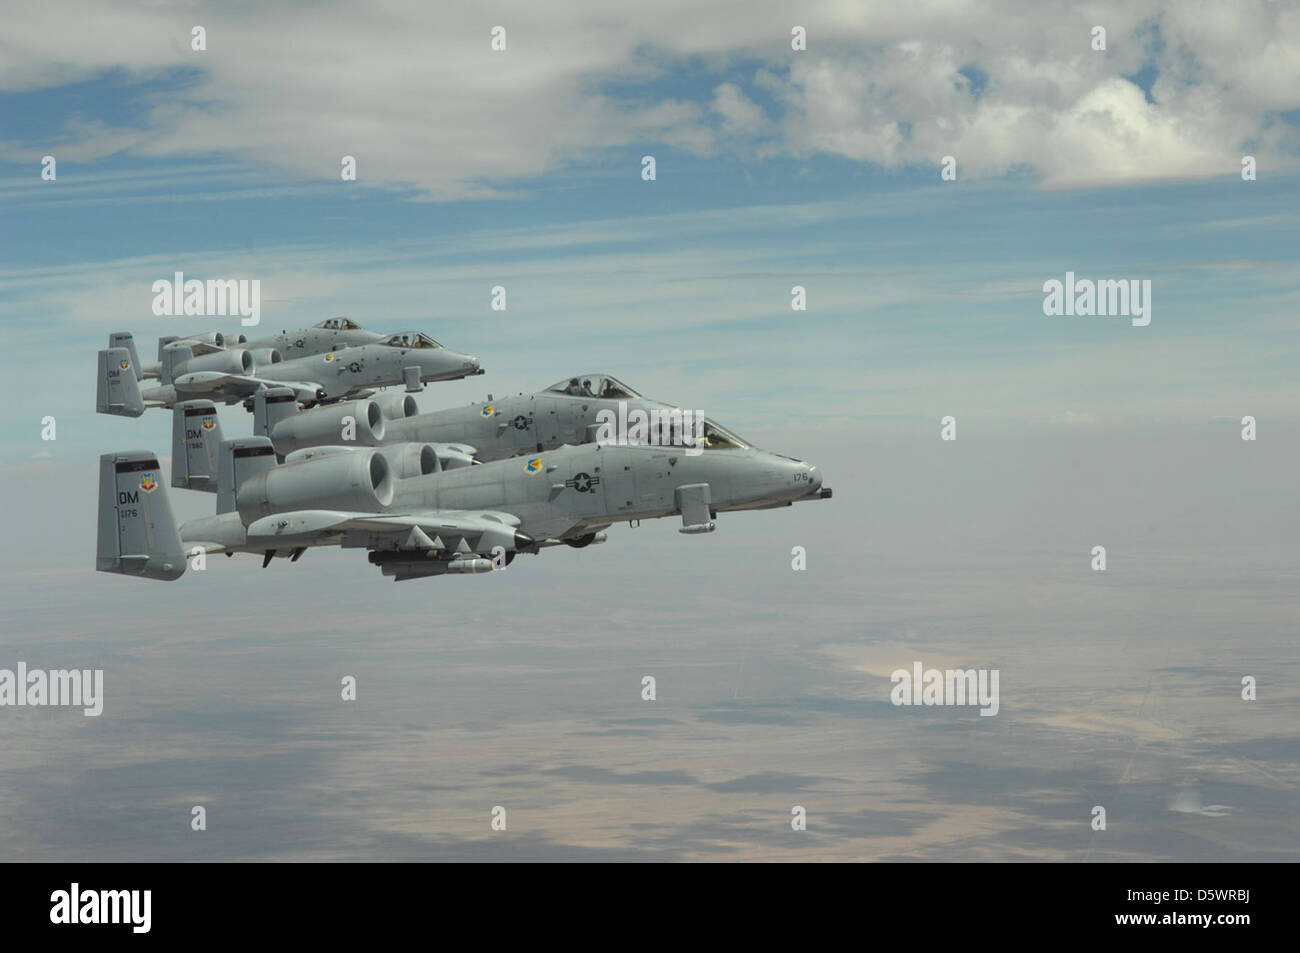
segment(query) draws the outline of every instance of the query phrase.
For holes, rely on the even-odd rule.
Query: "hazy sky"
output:
[[[1297,231],[1300,224],[1300,12],[1291,4],[889,4],[665,3],[608,14],[606,4],[347,5],[33,4],[9,16],[0,45],[0,317],[8,384],[0,425],[0,475],[8,502],[0,666],[105,668],[105,714],[0,707],[0,859],[1295,859],[1300,840],[1295,633],[1300,552]],[[147,361],[158,335],[240,329],[236,319],[154,317],[151,284],[176,273],[261,280],[263,332],[345,314],[376,330],[418,329],[481,358],[486,376],[427,388],[427,410],[606,370],[649,396],[704,410],[758,445],[819,464],[836,498],[770,512],[723,514],[712,537],[680,537],[671,522],[611,528],[606,546],[522,557],[500,575],[391,583],[355,552],[311,551],[297,565],[236,556],[168,585],[93,573],[96,458],[111,449],[169,450],[171,416],[156,410],[135,421],[93,414],[94,356],[112,330],[132,330]],[[913,664],[1000,669],[1000,714],[890,705],[889,671]],[[1043,315],[1044,281],[1079,278],[1151,280],[1151,320]],[[211,496],[173,492],[182,517],[211,513]],[[251,432],[239,406],[220,411],[227,437]],[[209,830],[189,830],[192,805],[208,806]],[[1260,679],[1259,701],[1240,700],[1242,675]],[[340,677],[358,677],[358,701],[339,700]],[[508,807],[508,831],[489,830],[492,806]],[[808,831],[790,830],[791,806],[808,808]],[[1092,546],[1107,546],[1107,572],[1089,569]],[[808,572],[790,570],[794,545],[809,550]],[[340,180],[342,156],[357,158],[358,181]],[[645,674],[658,678],[659,700],[640,700]],[[1109,830],[1090,829],[1093,806],[1107,806]],[[958,440],[939,440],[944,415],[957,418]],[[506,286],[507,311],[489,308],[492,286]],[[791,310],[792,286],[807,288],[807,311]],[[1258,440],[1239,438],[1244,415],[1257,418]],[[490,49],[493,26],[506,26],[507,50]],[[806,27],[807,50],[791,50],[792,27]],[[957,181],[940,179],[942,157],[955,157]]]

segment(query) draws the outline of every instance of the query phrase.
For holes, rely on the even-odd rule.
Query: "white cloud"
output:
[[[194,81],[150,96],[147,122],[110,126],[99,117],[76,116],[55,142],[32,142],[11,129],[0,155],[26,159],[50,149],[78,159],[125,152],[147,156],[232,156],[300,177],[337,181],[341,156],[356,155],[361,184],[415,188],[436,199],[503,195],[522,180],[620,148],[647,149],[663,144],[706,155],[725,147],[746,155],[835,155],[887,165],[930,164],[951,153],[965,177],[995,175],[1021,166],[1037,169],[1052,186],[1233,172],[1247,143],[1267,162],[1282,163],[1295,151],[1295,128],[1275,121],[1275,112],[1300,108],[1300,10],[1260,0],[1216,7],[1139,2],[1092,5],[1085,14],[1063,0],[1028,7],[1014,2],[813,3],[800,8],[797,21],[808,29],[808,51],[789,51],[790,10],[775,0],[736,6],[682,0],[628,7],[613,19],[598,0],[575,0],[562,7],[509,1],[484,14],[473,6],[432,8],[414,0],[394,0],[366,6],[277,4],[164,7],[76,0],[60,4],[30,4],[9,18],[0,46],[0,90],[18,91],[88,80],[114,68],[139,81],[181,68],[197,70]],[[702,70],[698,96],[663,99],[655,82],[683,69]],[[1152,103],[1125,78],[1146,65],[1158,69]],[[508,51],[491,52],[488,31],[499,22],[507,27]],[[192,24],[207,27],[207,52],[189,50]],[[1088,47],[1093,23],[1107,26],[1108,51]],[[978,89],[960,72],[970,67],[988,78]],[[769,113],[752,94],[762,89],[779,107]]]

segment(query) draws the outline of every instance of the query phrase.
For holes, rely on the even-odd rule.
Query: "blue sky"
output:
[[[616,28],[578,4],[546,21],[524,7],[452,12],[433,30],[417,5],[381,4],[391,22],[409,22],[409,40],[329,3],[303,20],[295,7],[271,4],[237,17],[219,7],[180,8],[157,16],[121,5],[92,38],[71,25],[98,22],[92,8],[70,4],[16,26],[16,52],[0,79],[0,319],[11,348],[80,367],[109,330],[132,329],[147,351],[157,335],[206,329],[150,314],[151,282],[172,275],[261,278],[265,327],[296,327],[339,312],[384,330],[416,326],[483,358],[489,376],[426,396],[430,408],[497,390],[533,389],[581,368],[606,367],[652,395],[708,408],[745,432],[781,413],[840,426],[871,416],[929,419],[942,412],[1049,426],[1066,419],[1118,426],[1141,417],[1192,424],[1244,413],[1294,420],[1296,196],[1294,70],[1285,40],[1298,27],[1292,10],[1243,4],[1231,25],[1139,4],[1103,6],[1093,19],[1108,25],[1108,50],[1089,49],[1090,23],[1049,4],[1030,17],[995,3],[951,30],[944,5],[920,4],[904,18],[812,6],[801,12],[810,48],[790,51],[788,13],[758,4],[744,23],[704,10],[683,30],[641,12]],[[1122,320],[1043,317],[1041,284],[1072,269],[1079,277],[1152,279],[1153,325],[1137,330]],[[31,455],[29,414],[55,413],[80,451],[93,431],[81,396],[41,385],[46,373],[30,360],[20,369],[22,415],[7,415],[2,437],[8,459]],[[501,20],[510,32],[506,53],[488,50],[488,27]],[[1251,148],[1260,166],[1258,181],[1242,182],[1239,157]],[[357,156],[359,181],[338,179],[340,155]],[[508,312],[488,310],[489,288],[507,286]],[[958,181],[939,181],[941,155],[956,155]],[[190,26],[204,20],[208,49],[190,50]],[[790,311],[790,288],[808,288],[809,311]],[[57,182],[38,177],[43,154],[58,159]],[[655,155],[658,180],[642,182],[640,158]],[[72,33],[66,50],[47,42],[59,22]],[[1256,44],[1250,58],[1225,41]]]

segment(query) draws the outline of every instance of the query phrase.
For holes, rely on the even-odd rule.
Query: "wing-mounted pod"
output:
[[[96,412],[121,416],[138,417],[144,413],[145,407],[138,384],[134,361],[128,348],[116,347],[98,351],[97,367]]]
[[[193,400],[178,403],[173,406],[172,486],[214,493],[218,491],[222,433],[216,406],[209,400]]]

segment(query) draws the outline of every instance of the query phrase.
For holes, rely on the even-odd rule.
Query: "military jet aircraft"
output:
[[[201,397],[233,404],[269,387],[289,387],[301,404],[313,405],[371,392],[374,388],[402,384],[409,393],[422,389],[423,382],[458,379],[483,372],[476,357],[447,349],[419,331],[391,335],[380,343],[341,348],[321,355],[283,360],[275,349],[269,352],[269,362],[259,366],[252,351],[195,341],[160,344],[160,384],[141,387],[134,347],[121,346],[123,331],[110,336],[110,348],[98,352],[97,412],[134,417],[141,416],[147,406],[171,407],[177,402]]]
[[[264,348],[276,349],[286,359],[322,354],[347,346],[351,347],[379,343],[391,336],[365,329],[359,324],[345,317],[334,317],[319,322],[310,328],[291,331],[283,330],[277,334],[247,342],[242,345],[253,350]]]
[[[243,334],[226,335],[215,330],[182,337],[170,336],[158,338],[158,361],[149,365],[139,361],[132,334],[128,332],[110,333],[109,347],[125,347],[131,352],[129,356],[138,380],[160,378],[164,347],[177,343],[194,347],[196,354],[203,353],[199,348],[206,345],[222,348],[241,348],[251,352],[257,367],[284,359],[323,354],[343,347],[379,343],[389,335],[367,330],[347,317],[332,317],[308,328],[282,332],[260,339],[250,340]],[[279,353],[279,358],[273,357],[271,352]]]
[[[296,396],[290,389],[267,389],[253,397],[254,433],[270,437],[279,455],[309,447],[339,444],[348,419],[354,421],[350,442],[366,447],[411,441],[462,446],[479,462],[594,441],[600,434],[601,412],[620,420],[642,413],[646,421],[646,442],[681,445],[697,437],[723,439],[717,425],[696,427],[693,416],[689,423],[679,407],[645,397],[609,374],[587,374],[562,380],[542,391],[419,414],[414,398],[383,395],[299,412]]]
[[[148,450],[103,454],[100,459],[97,570],[171,581],[183,575],[188,559],[219,553],[262,553],[264,568],[277,555],[296,561],[308,547],[327,545],[369,549],[369,561],[397,581],[453,573],[479,573],[509,564],[518,553],[564,544],[578,548],[603,541],[603,530],[615,522],[681,515],[683,533],[713,532],[718,512],[786,506],[798,501],[831,497],[815,465],[748,447],[706,451],[691,457],[676,448],[587,444],[450,470],[437,469],[435,456],[402,457],[423,472],[401,471],[381,449],[333,447],[296,451],[278,465],[271,441],[264,436],[224,442],[218,466],[217,514],[175,525],[156,456]]]

